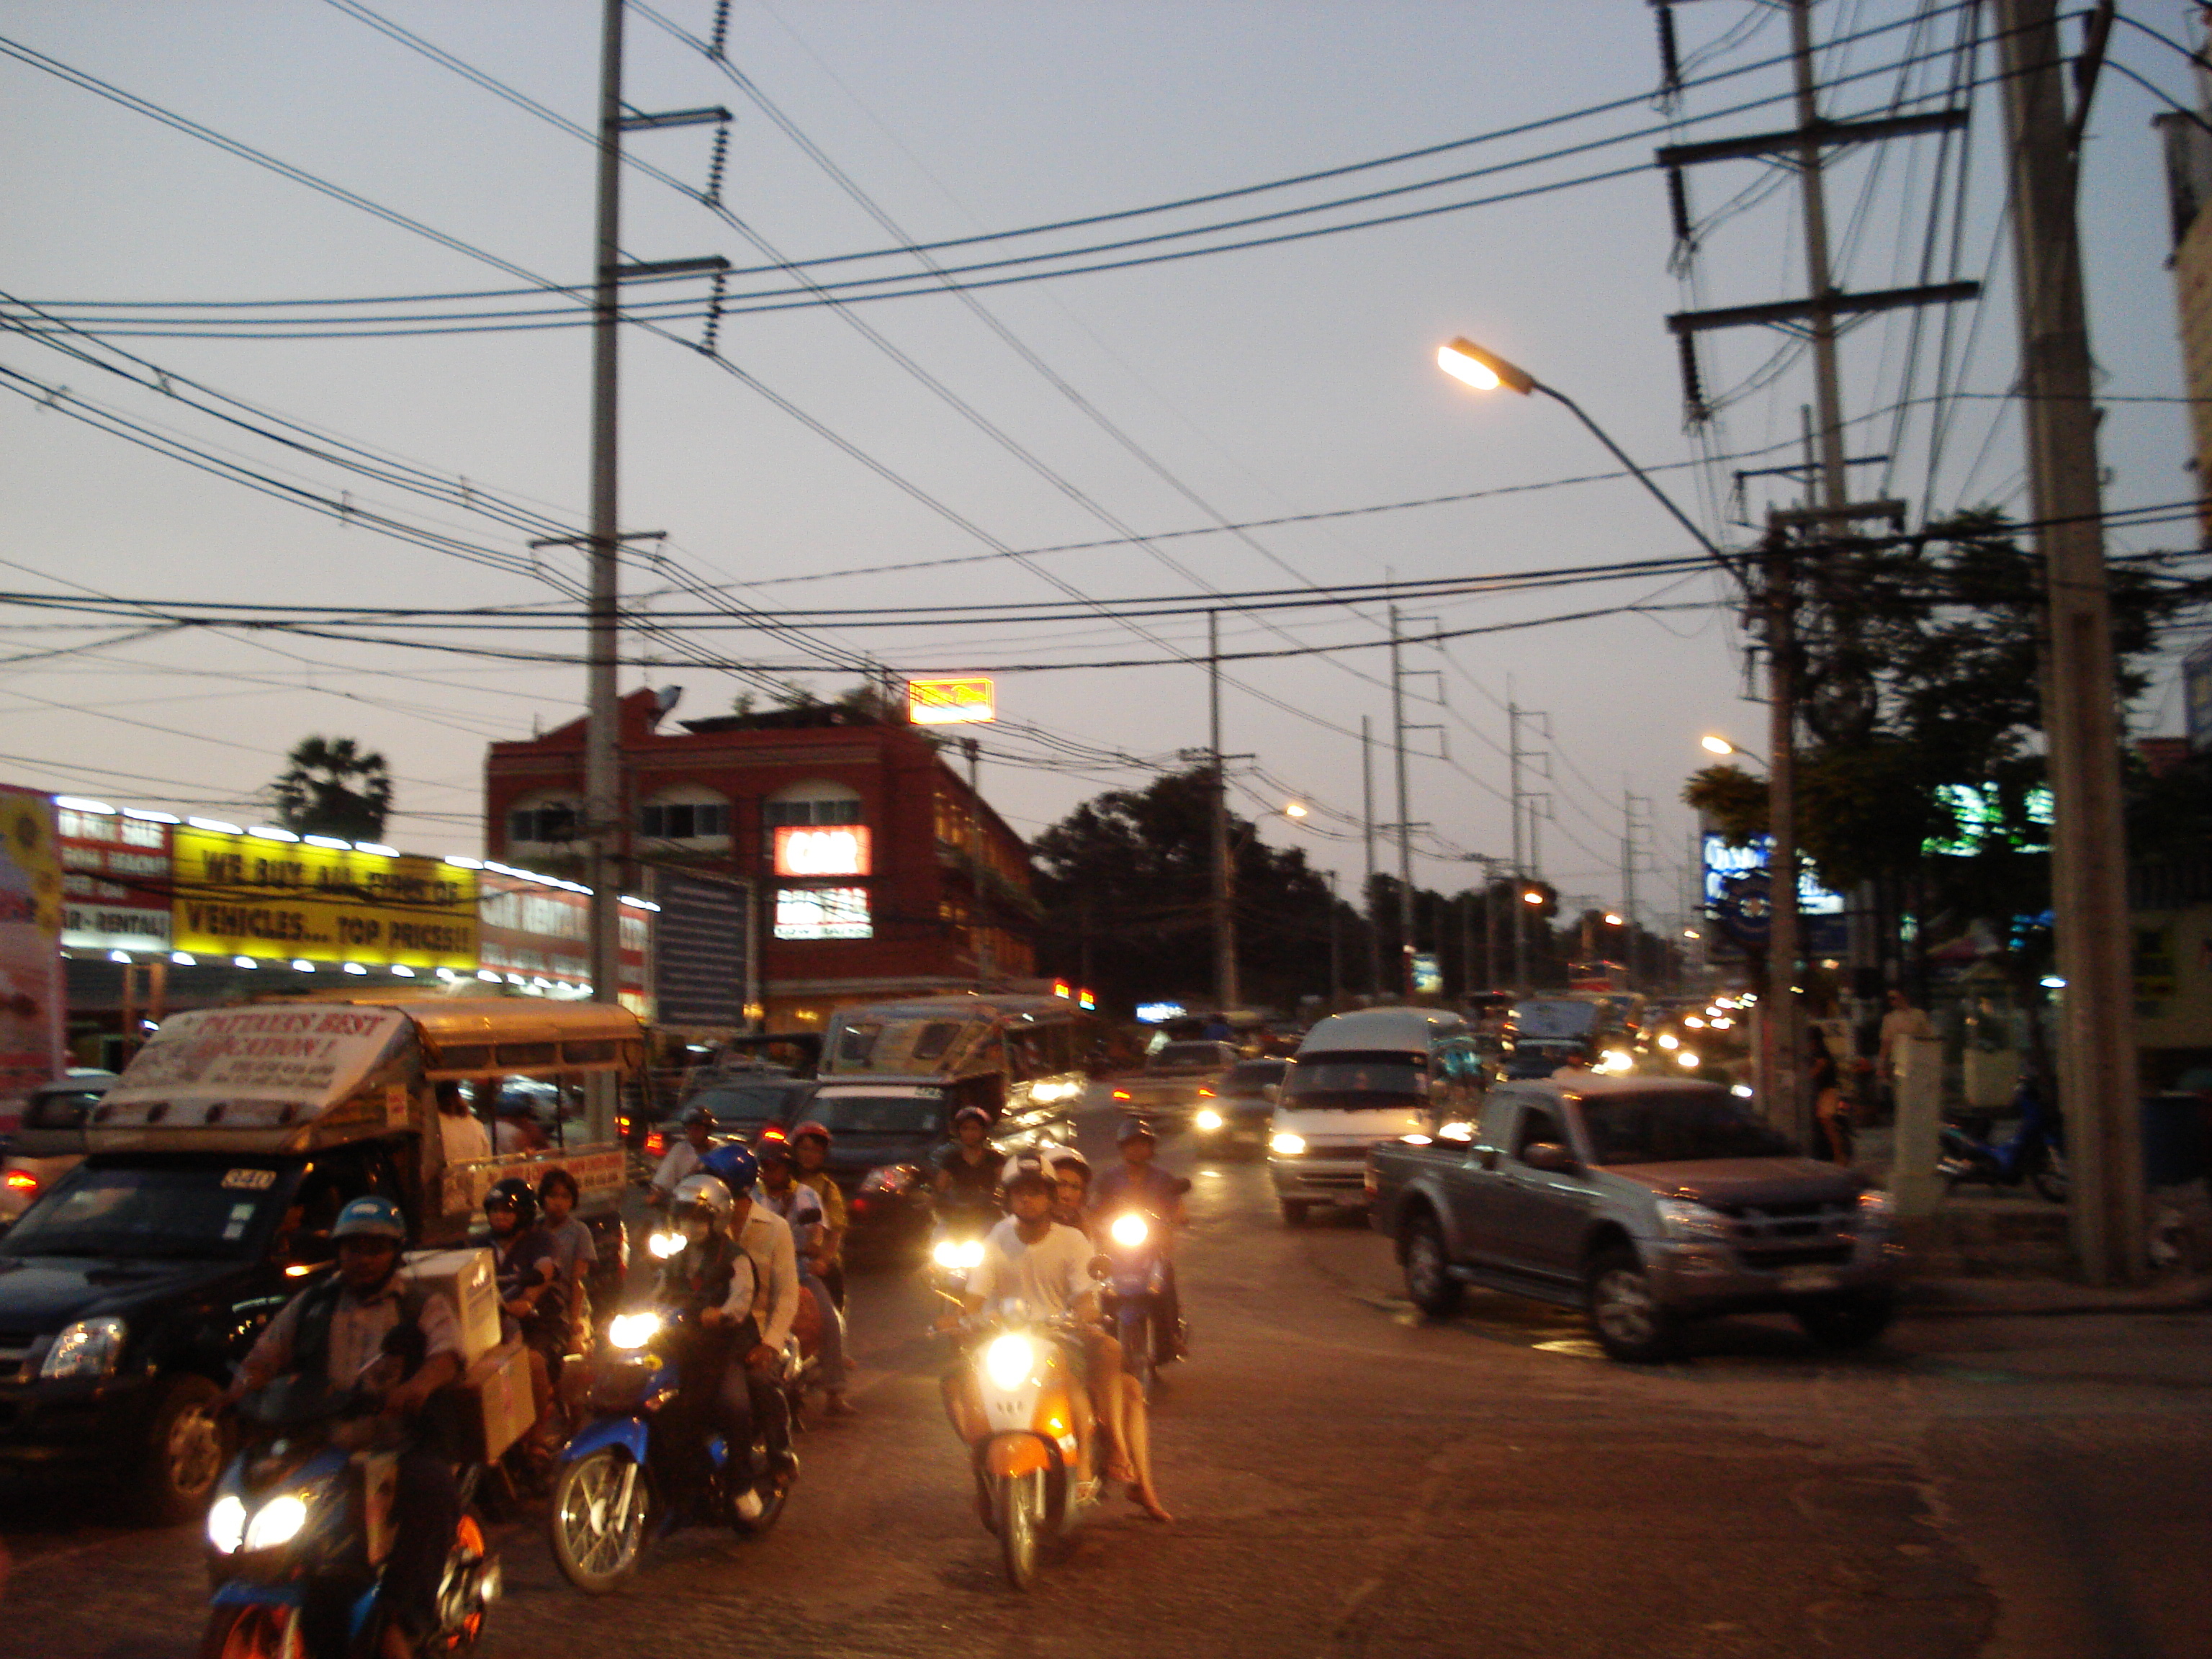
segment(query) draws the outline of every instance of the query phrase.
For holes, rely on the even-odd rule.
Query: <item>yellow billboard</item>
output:
[[[994,683],[988,676],[951,678],[908,680],[909,723],[922,725],[990,722],[995,720]]]
[[[476,872],[440,860],[181,825],[174,830],[172,947],[195,955],[232,956],[474,970],[477,964],[477,890]]]

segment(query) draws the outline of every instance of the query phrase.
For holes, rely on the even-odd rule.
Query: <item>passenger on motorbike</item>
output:
[[[407,1233],[401,1212],[388,1199],[368,1195],[347,1203],[331,1230],[337,1262],[333,1274],[295,1297],[271,1321],[244,1361],[226,1396],[231,1402],[284,1375],[322,1373],[337,1389],[349,1389],[387,1348],[386,1337],[401,1327],[420,1335],[422,1360],[384,1395],[381,1416],[412,1419],[434,1391],[459,1379],[463,1369],[459,1328],[454,1311],[443,1295],[416,1291],[401,1282],[397,1270]],[[392,1614],[380,1635],[381,1659],[408,1659],[439,1625],[435,1600],[441,1576],[462,1507],[453,1469],[446,1457],[417,1437],[397,1458],[391,1518],[394,1531],[382,1581]]]
[[[1002,1155],[987,1139],[992,1117],[981,1107],[966,1106],[955,1114],[951,1123],[956,1143],[939,1154],[935,1181],[939,1218],[951,1224],[990,1225],[999,1216],[999,1188]]]
[[[841,1311],[845,1304],[842,1248],[848,1224],[844,1192],[825,1166],[831,1143],[830,1132],[820,1123],[810,1121],[798,1125],[788,1137],[797,1166],[795,1180],[813,1190],[823,1202],[823,1219],[811,1250],[815,1272],[830,1291],[832,1299]]]
[[[1073,1314],[1086,1353],[1089,1384],[1109,1449],[1107,1476],[1128,1483],[1132,1498],[1155,1520],[1172,1520],[1160,1501],[1151,1464],[1148,1417],[1140,1387],[1124,1373],[1120,1344],[1098,1324],[1098,1298],[1090,1270],[1095,1252],[1086,1233],[1053,1220],[1054,1183],[1042,1154],[1028,1153],[1007,1161],[1004,1189],[1011,1212],[986,1238],[982,1261],[969,1277],[963,1306],[969,1314],[1018,1307],[1036,1316]]]
[[[538,1200],[526,1180],[507,1176],[488,1189],[483,1206],[495,1252],[495,1281],[502,1312],[502,1340],[522,1341],[527,1351],[538,1443],[554,1432],[552,1381],[568,1347],[568,1290],[551,1234],[536,1224]]]
[[[708,1109],[700,1105],[687,1111],[682,1120],[684,1139],[668,1148],[652,1178],[647,1202],[656,1206],[668,1206],[679,1182],[702,1168],[710,1147],[714,1119]]]
[[[1158,1167],[1153,1160],[1157,1147],[1155,1133],[1147,1121],[1134,1118],[1124,1121],[1116,1134],[1121,1163],[1099,1176],[1094,1185],[1091,1212],[1103,1218],[1133,1210],[1145,1214],[1158,1231],[1162,1267],[1161,1314],[1167,1331],[1182,1330],[1172,1245],[1176,1229],[1188,1219],[1183,1194],[1188,1183]]]
[[[1087,1211],[1092,1175],[1087,1160],[1074,1148],[1048,1146],[1040,1149],[1055,1187],[1052,1218],[1058,1224],[1073,1227],[1097,1241]]]
[[[540,1179],[537,1194],[543,1214],[543,1224],[553,1246],[556,1262],[566,1290],[571,1351],[582,1352],[586,1346],[590,1314],[585,1281],[597,1263],[597,1248],[589,1228],[572,1214],[580,1197],[578,1184],[570,1171],[558,1167],[548,1170]]]
[[[793,1152],[784,1140],[766,1140],[757,1149],[760,1179],[756,1199],[784,1220],[791,1230],[801,1292],[811,1297],[820,1317],[821,1348],[818,1376],[824,1389],[824,1414],[846,1418],[858,1413],[846,1396],[848,1376],[842,1317],[817,1267],[821,1237],[827,1225],[825,1211],[816,1188],[798,1180]]]

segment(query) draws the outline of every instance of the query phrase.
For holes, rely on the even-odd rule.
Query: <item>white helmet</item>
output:
[[[687,1219],[691,1212],[703,1213],[717,1228],[726,1225],[733,1212],[734,1201],[726,1183],[712,1175],[694,1174],[681,1180],[672,1195],[672,1211],[678,1220]]]
[[[1048,1171],[1056,1177],[1066,1170],[1073,1169],[1082,1172],[1087,1185],[1091,1171],[1088,1160],[1075,1148],[1046,1142],[1036,1148]]]

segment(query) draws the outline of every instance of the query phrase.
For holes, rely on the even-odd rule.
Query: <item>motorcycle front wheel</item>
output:
[[[303,1659],[304,1650],[296,1609],[287,1607],[223,1607],[211,1609],[199,1650],[200,1659]]]
[[[564,1466],[555,1484],[549,1511],[550,1542],[557,1566],[574,1586],[590,1594],[605,1594],[635,1566],[643,1547],[647,1498],[645,1474],[616,1449],[604,1449]]]
[[[994,1516],[1003,1565],[1012,1589],[1026,1592],[1035,1582],[1041,1548],[1044,1501],[1042,1474],[1039,1472],[1024,1475],[1002,1478],[997,1481],[994,1498]]]

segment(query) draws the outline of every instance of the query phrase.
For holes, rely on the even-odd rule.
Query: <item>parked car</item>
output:
[[[1202,1154],[1244,1150],[1256,1153],[1266,1146],[1272,1113],[1291,1063],[1285,1058],[1273,1057],[1240,1061],[1220,1079],[1213,1102],[1200,1104],[1190,1117],[1193,1144]]]
[[[1470,1284],[1584,1309],[1600,1345],[1617,1360],[1662,1358],[1685,1321],[1723,1312],[1788,1311],[1817,1342],[1840,1348],[1876,1340],[1892,1316],[1902,1252],[1891,1238],[1887,1196],[1853,1170],[1799,1157],[1790,1140],[1753,1118],[1725,1087],[1698,1080],[1578,1073],[1494,1087],[1476,1125],[1378,1144],[1369,1155],[1368,1190],[1372,1224],[1395,1241],[1410,1297],[1432,1317],[1450,1314]]]
[[[0,1230],[9,1226],[45,1191],[81,1160],[85,1152],[84,1125],[90,1113],[116,1079],[114,1073],[94,1068],[72,1068],[65,1076],[39,1087],[27,1099],[20,1126],[7,1139],[4,1158],[0,1158]]]
[[[1228,1042],[1199,1040],[1170,1042],[1151,1055],[1141,1073],[1114,1081],[1110,1091],[1113,1104],[1126,1115],[1177,1126],[1186,1123],[1194,1111],[1218,1097],[1220,1080],[1240,1060],[1239,1051]]]

